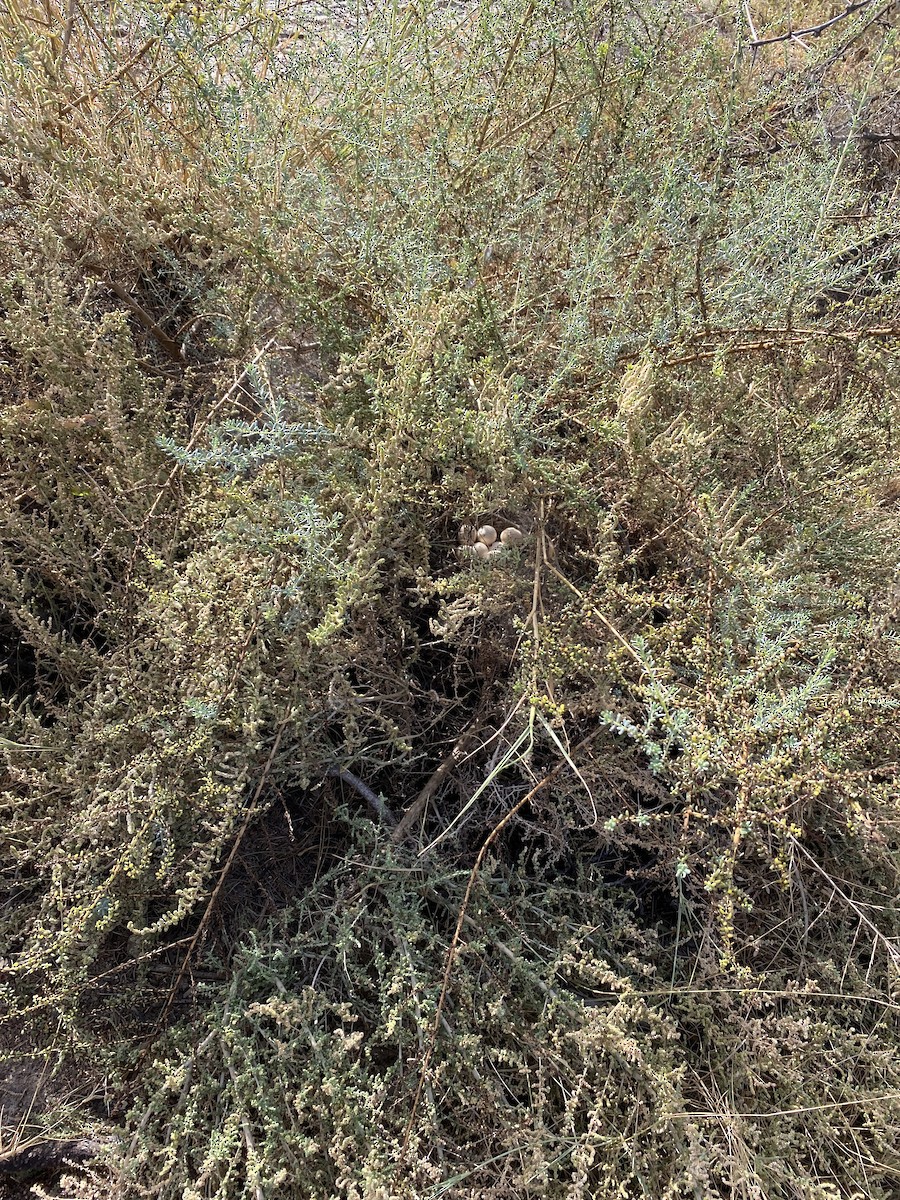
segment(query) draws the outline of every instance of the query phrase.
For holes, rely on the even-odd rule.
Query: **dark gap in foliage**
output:
[[[325,789],[316,791],[314,805],[308,792],[303,803],[298,789],[291,789],[285,794],[274,794],[267,808],[248,828],[225,880],[214,914],[212,932],[229,954],[242,930],[262,923],[299,900],[315,878],[320,866],[335,850],[335,836]]]
[[[333,820],[327,789],[308,790],[289,785],[272,789],[267,805],[245,830],[226,874],[221,874],[235,843],[230,841],[212,878],[221,881],[213,902],[209,897],[165,936],[173,941],[193,936],[203,921],[204,937],[198,949],[198,960],[219,962],[225,971],[234,953],[249,930],[260,928],[276,915],[300,901],[320,871],[340,849],[340,833]],[[148,923],[165,914],[165,900],[148,905]],[[206,917],[208,905],[212,905],[210,918]]]
[[[575,870],[575,857],[571,846],[554,845],[555,840],[549,832],[541,827],[539,813],[531,803],[527,803],[519,811],[502,834],[497,844],[499,856],[510,871],[520,874],[525,878],[542,878],[552,882],[559,878],[573,877]],[[523,785],[519,784],[520,793]]]
[[[5,608],[0,608],[0,695],[5,700],[18,702],[36,699],[39,688],[40,669],[37,655],[33,647],[24,640],[18,627]]]

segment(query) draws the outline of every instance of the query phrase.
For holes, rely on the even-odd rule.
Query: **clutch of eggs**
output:
[[[500,534],[494,526],[486,524],[476,530],[473,525],[462,525],[459,531],[460,553],[479,559],[485,559],[502,554],[509,547],[519,545],[524,539],[523,531],[514,526],[507,526]]]

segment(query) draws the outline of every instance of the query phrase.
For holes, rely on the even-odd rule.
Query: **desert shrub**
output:
[[[604,1196],[889,1197],[896,1178],[897,698],[896,223],[882,163],[874,173],[857,131],[892,85],[894,41],[863,8],[825,31],[814,54],[747,49],[743,19],[675,7],[509,2],[333,14],[254,4],[14,7],[3,17],[0,296],[4,518],[0,552],[0,685],[4,715],[3,997],[21,1048],[100,1063],[125,1136],[112,1194],[174,1196]],[[483,564],[460,552],[459,525],[517,525],[524,542]],[[285,852],[310,866],[299,896],[274,877]],[[837,95],[853,116],[842,133],[825,102]]]
[[[361,830],[356,856],[337,865],[262,941],[251,936],[203,1026],[173,1034],[151,1073],[148,1101],[134,1114],[144,1149],[133,1167],[155,1196],[176,1196],[190,1177],[189,1195],[293,1191],[298,1195],[523,1196],[833,1195],[837,1156],[848,1155],[840,1186],[863,1183],[873,1155],[891,1153],[879,1123],[896,1119],[892,1051],[867,1033],[885,1017],[874,994],[869,1012],[858,996],[823,994],[795,981],[766,989],[659,985],[674,959],[665,935],[623,908],[596,865],[579,874],[534,881],[493,861],[469,902],[464,943],[443,996],[442,970],[465,879],[430,865],[409,864]],[[416,1094],[439,1003],[440,1040],[417,1105]],[[858,1088],[861,1077],[877,1087],[878,1120],[865,1112]],[[846,1099],[822,1102],[819,1074],[827,1060],[830,1084]]]

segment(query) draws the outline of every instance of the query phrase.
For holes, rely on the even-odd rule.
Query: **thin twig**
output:
[[[818,37],[829,28],[872,3],[872,0],[854,0],[839,14],[817,25],[797,30],[790,30],[783,34],[763,39],[757,39],[748,43],[751,49],[806,37]],[[751,30],[753,29],[751,20]]]
[[[381,796],[377,794],[355,775],[346,769],[333,766],[327,769],[326,776],[330,778],[337,778],[351,787],[366,801],[376,818],[392,827],[397,827],[397,820]]]
[[[754,24],[748,0],[745,0],[744,7],[746,17],[753,41],[751,45],[758,42],[758,34]]]
[[[66,22],[63,35],[62,43],[57,64],[57,68],[60,73],[64,72],[65,61],[68,55],[75,19],[75,0],[69,0]]]
[[[854,912],[861,923],[867,927],[874,937],[885,949],[891,961],[895,967],[900,967],[900,950],[871,920],[864,912],[861,906],[843,891],[834,879],[796,839],[792,838],[791,843],[794,848],[801,853],[818,873],[827,881],[834,891]]]
[[[521,41],[535,11],[535,3],[531,2],[528,7],[508,51],[505,62],[494,90],[497,99],[485,117],[480,133],[476,141],[476,157],[481,154],[487,137],[506,78],[510,70]]]
[[[884,339],[891,338],[900,338],[900,325],[836,329],[810,327],[713,330],[711,335],[723,338],[723,344],[703,349],[675,358],[660,358],[661,365],[665,367],[679,366],[713,358],[720,354],[729,355],[801,345],[812,339],[834,340],[855,343],[864,338]],[[627,350],[617,356],[616,363],[625,363],[637,359],[643,354],[644,350]],[[726,337],[757,334],[757,340],[724,344]],[[705,332],[697,340],[705,340],[708,336]]]
[[[257,1164],[258,1159],[255,1142],[248,1118],[245,1112],[241,1111],[241,1126],[247,1154],[248,1167],[256,1177],[253,1184],[254,1188],[254,1200],[265,1200],[265,1194],[258,1177],[259,1171]],[[229,1057],[228,1068],[235,1090],[235,1101],[239,1104],[238,1088],[239,1082],[237,1072],[231,1059]]]
[[[840,60],[851,46],[869,29],[883,18],[896,4],[898,0],[889,0],[874,13],[869,19],[861,25],[826,59],[818,64],[815,70],[819,73],[824,72],[827,68]]]
[[[552,572],[584,602],[589,606],[588,611],[602,623],[607,630],[639,665],[645,673],[651,674],[647,665],[634,648],[605,615],[595,606],[590,603],[584,593],[575,585],[559,570],[552,563],[546,564]]]
[[[170,358],[181,365],[186,365],[186,359],[177,342],[164,332],[148,311],[134,299],[124,286],[107,278],[101,267],[87,262],[84,268],[107,286],[132,313],[140,323],[144,326]]]
[[[161,1027],[168,1015],[182,980],[190,964],[195,950],[209,923],[220,893],[252,820],[257,813],[256,805],[267,781],[284,732],[289,722],[286,718],[278,728],[273,745],[267,758],[262,774],[232,848],[222,868],[201,920],[191,940],[176,978],[170,990],[161,1015],[157,1023],[157,1030]]]
[[[397,824],[391,836],[392,842],[396,845],[404,840],[432,797],[442,785],[451,770],[467,756],[469,749],[480,735],[481,725],[480,721],[465,730],[453,747],[424,785]],[[494,733],[483,745],[489,744],[498,734]]]
[[[160,40],[155,34],[146,40],[130,58],[95,87],[87,90],[74,99],[61,106],[59,115],[64,116],[75,109],[80,107],[86,102],[92,101],[104,90],[127,74]]]
[[[540,526],[536,532],[535,543],[535,556],[532,606],[526,626],[531,625],[534,633],[534,647],[537,651],[540,646],[540,631],[539,618],[542,613],[542,576],[541,572],[543,544],[543,499],[540,503]]]
[[[472,868],[447,956],[440,993],[428,1045],[425,1052],[411,1111],[405,1129],[400,1155],[400,1163],[404,1161],[418,1108],[428,1077],[428,1072],[435,1048],[453,968],[459,947],[461,933],[467,917],[467,911],[476,880],[488,851],[503,830],[524,806],[556,777],[565,763],[559,762],[524,796],[519,800],[495,826],[484,842]]]

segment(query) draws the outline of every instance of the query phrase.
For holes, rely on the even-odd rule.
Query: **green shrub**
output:
[[[875,119],[892,93],[895,44],[863,7],[814,39],[748,50],[744,18],[690,9],[512,1],[457,7],[420,5],[328,18],[276,5],[14,7],[0,19],[3,496],[0,578],[4,855],[0,925],[9,1049],[101,1073],[128,1152],[109,1156],[109,1194],[170,1197],[607,1196],[886,1197],[896,1192],[897,787],[897,250],[889,159],[870,162]],[[481,564],[459,553],[460,525],[518,525],[523,544]],[[836,98],[855,116],[842,134],[827,108]],[[781,14],[754,14],[759,31],[782,32]]]

